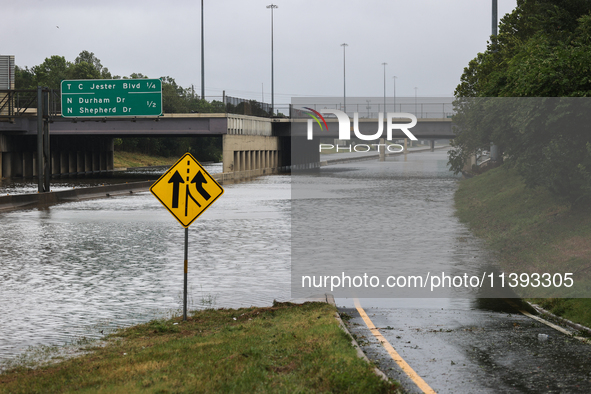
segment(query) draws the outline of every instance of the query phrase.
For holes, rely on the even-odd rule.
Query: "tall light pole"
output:
[[[201,99],[203,100],[205,99],[205,95],[204,64],[204,10],[204,0],[202,0],[201,3]]]
[[[496,51],[497,22],[498,15],[497,14],[497,0],[492,0],[492,27],[491,32],[493,44],[493,50]],[[490,149],[491,161],[499,161],[499,150],[497,145],[493,142]]]
[[[498,13],[497,10],[497,0],[492,0],[492,36],[496,38],[497,34]]]
[[[393,94],[394,106],[394,112],[396,112],[396,82],[397,76],[393,76],[394,86]]]
[[[384,113],[388,112],[386,110],[386,68],[387,62],[386,64],[385,62],[381,64],[384,66],[384,104],[383,111]]]
[[[274,114],[274,66],[273,39],[273,10],[279,6],[272,4],[269,5],[265,7],[271,9],[271,81],[272,88],[271,97],[271,116],[275,115]]]
[[[417,113],[417,95],[418,87],[414,87],[415,91],[415,117]]]
[[[348,45],[347,43],[340,44],[343,48],[343,87],[344,91],[343,95],[344,109],[345,114],[346,112],[346,77],[345,79],[346,74],[345,49]]]

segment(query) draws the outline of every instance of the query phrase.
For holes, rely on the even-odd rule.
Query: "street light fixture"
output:
[[[343,87],[344,91],[343,95],[344,109],[345,114],[346,112],[346,81],[345,74],[346,76],[345,48],[349,45],[346,43],[341,44],[341,45],[343,48]]]
[[[272,81],[271,86],[272,84],[271,101],[271,116],[275,115],[274,114],[274,66],[273,39],[273,10],[279,6],[272,4],[269,5],[265,7],[271,9],[271,65],[271,71]]]

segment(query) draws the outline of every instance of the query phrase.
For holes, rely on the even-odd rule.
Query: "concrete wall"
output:
[[[233,172],[260,171],[260,175],[270,173],[278,168],[282,166],[282,162],[279,137],[255,135],[236,135],[228,134],[223,136],[223,173]]]

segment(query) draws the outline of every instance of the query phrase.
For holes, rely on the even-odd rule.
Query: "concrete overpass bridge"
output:
[[[157,118],[119,118],[67,119],[56,116],[49,119],[50,150],[49,169],[51,175],[86,174],[113,170],[114,137],[170,137],[193,136],[221,136],[223,143],[223,172],[248,172],[253,175],[276,172],[279,168],[295,164],[319,162],[318,145],[321,139],[338,139],[337,119],[326,118],[328,130],[314,131],[314,139],[309,142],[306,138],[307,119],[271,118],[221,113],[223,114],[166,114]],[[35,112],[30,111],[15,117],[0,116],[0,171],[3,177],[37,177],[38,119]],[[451,119],[419,118],[416,126],[410,130],[418,139],[442,139],[453,138]],[[358,122],[362,134],[375,134],[377,127],[377,119],[362,119]],[[300,148],[304,147],[307,154],[292,157],[292,141]],[[393,138],[405,138],[404,132],[396,129]]]

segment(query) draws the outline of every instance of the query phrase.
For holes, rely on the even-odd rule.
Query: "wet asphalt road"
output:
[[[361,305],[378,330],[418,375],[437,393],[591,393],[591,346],[559,332],[520,313],[502,299],[452,300],[439,299],[428,301],[424,300],[382,300],[360,299]],[[397,365],[367,327],[350,300],[336,300],[340,310],[352,318],[346,322],[350,331],[355,337],[370,360],[377,362],[378,368],[392,378],[400,381],[409,393],[422,393],[417,387]],[[549,335],[545,342],[538,338],[538,334]]]

